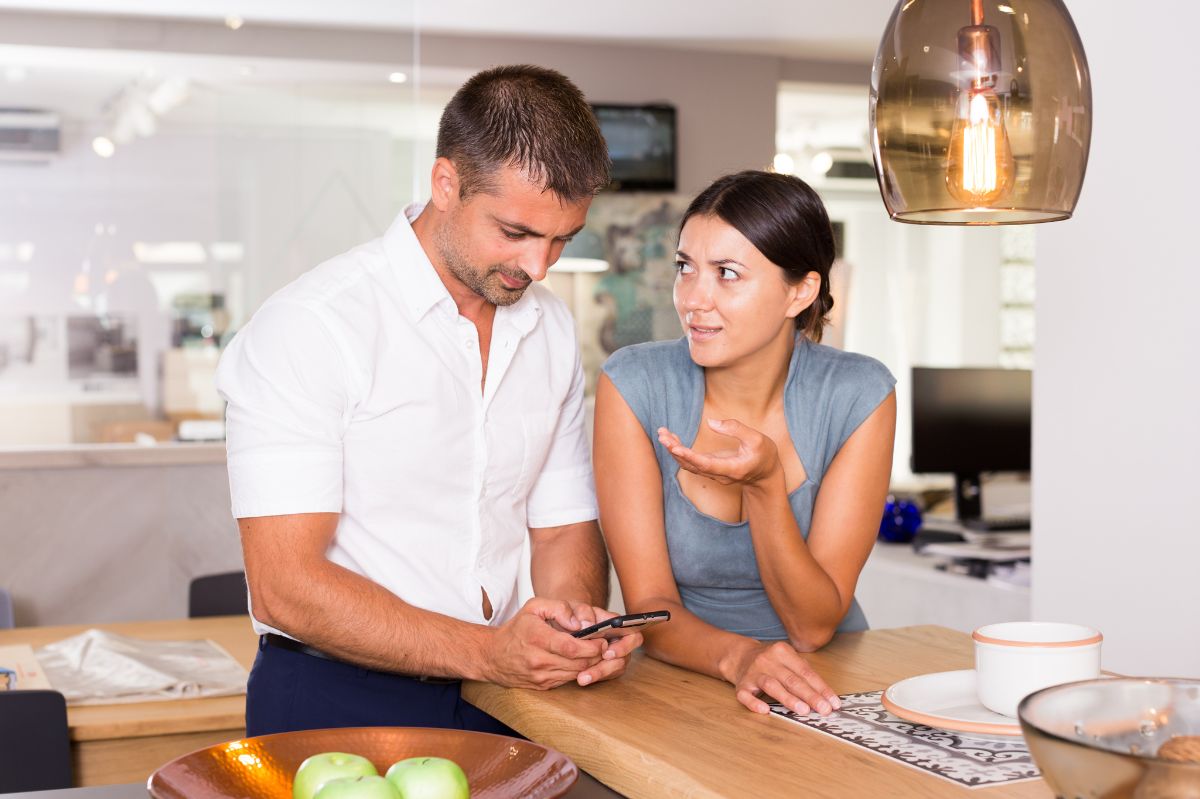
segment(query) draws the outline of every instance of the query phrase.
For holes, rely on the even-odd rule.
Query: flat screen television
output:
[[[668,105],[655,105],[592,104],[592,107],[608,147],[612,165],[612,180],[609,189],[619,191],[674,191],[676,187],[676,109]]]

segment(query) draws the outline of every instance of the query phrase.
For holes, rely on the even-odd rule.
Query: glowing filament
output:
[[[987,103],[983,95],[977,95],[970,100],[969,118],[970,124],[963,129],[963,156],[962,187],[964,191],[973,194],[985,194],[995,191],[998,182],[997,171],[997,162],[996,129],[989,119]]]

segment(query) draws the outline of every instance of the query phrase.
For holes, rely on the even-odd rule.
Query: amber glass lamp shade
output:
[[[897,221],[922,224],[981,225],[1033,223],[1067,219],[1072,215],[1082,187],[1090,145],[1092,117],[1090,74],[1082,44],[1067,9],[1060,0],[900,0],[892,14],[875,59],[870,94],[870,128],[874,160],[882,197],[890,216]]]

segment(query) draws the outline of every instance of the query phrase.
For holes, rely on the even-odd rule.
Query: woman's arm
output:
[[[666,609],[673,615],[670,622],[648,628],[644,631],[646,653],[660,660],[735,684],[739,701],[758,712],[767,712],[767,705],[756,696],[761,691],[804,714],[810,706],[826,713],[838,705],[836,695],[787,644],[768,645],[707,624],[683,606],[670,565],[663,520],[662,476],[651,444],[636,417],[606,374],[601,374],[597,385],[594,440],[594,462],[602,528],[619,578],[627,613]]]
[[[892,392],[843,444],[824,476],[817,495],[807,542],[800,534],[780,476],[769,483],[748,484],[743,490],[757,559],[766,590],[794,645],[802,651],[812,651],[828,643],[853,602],[857,579],[874,545],[889,484],[895,431],[896,402]]]
[[[661,439],[684,468],[727,483],[741,483],[754,549],[765,590],[793,645],[800,651],[814,651],[828,642],[852,603],[858,576],[873,546],[890,477],[896,413],[895,396],[892,392],[843,444],[825,474],[816,499],[808,540],[804,539],[792,513],[776,448],[768,437],[732,420],[721,423],[720,433],[739,439],[738,452],[723,456],[705,455],[684,447],[675,435],[667,432]]]

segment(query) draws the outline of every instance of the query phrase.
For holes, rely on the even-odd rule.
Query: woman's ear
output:
[[[791,296],[786,314],[787,318],[796,318],[814,303],[819,295],[822,280],[819,273],[815,271],[810,271],[799,281],[789,286]]]
[[[452,204],[458,201],[460,194],[460,182],[456,167],[453,162],[444,157],[440,157],[435,160],[431,174],[431,203],[441,212],[446,212]]]

